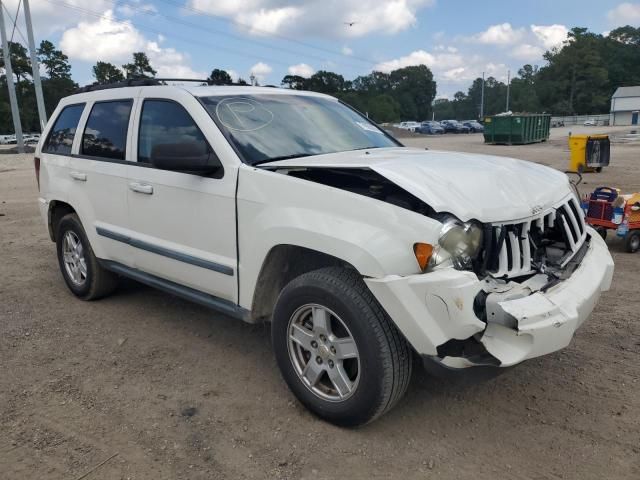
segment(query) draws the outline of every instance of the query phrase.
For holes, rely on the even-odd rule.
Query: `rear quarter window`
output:
[[[86,104],[80,104],[70,105],[63,108],[55,121],[51,131],[43,147],[43,152],[48,153],[64,155],[70,155],[73,142],[80,118]]]

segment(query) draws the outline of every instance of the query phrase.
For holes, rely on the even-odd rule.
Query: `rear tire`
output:
[[[330,267],[306,273],[292,280],[282,291],[275,306],[272,322],[272,341],[277,362],[285,381],[298,400],[319,417],[340,426],[358,426],[372,421],[391,409],[405,393],[411,376],[412,352],[408,344],[366,286],[357,272],[346,268]],[[328,325],[329,335],[325,337],[323,325]],[[343,349],[343,345],[349,345],[349,349]]]
[[[637,252],[640,248],[640,231],[635,230],[628,233],[625,238],[625,248],[628,253],[633,253]]]
[[[94,300],[105,296],[113,292],[117,286],[117,275],[103,268],[95,256],[79,218],[76,214],[72,213],[64,216],[57,225],[56,234],[56,242],[58,261],[62,275],[68,287],[74,295],[84,300]]]

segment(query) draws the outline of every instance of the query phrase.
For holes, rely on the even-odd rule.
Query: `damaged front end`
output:
[[[411,315],[424,327],[422,334],[430,340],[414,348],[420,353],[447,367],[460,368],[475,366],[510,366],[527,359],[553,352],[569,344],[575,331],[588,317],[595,306],[601,292],[609,288],[613,272],[613,263],[605,242],[587,226],[575,197],[571,194],[556,206],[517,222],[484,224],[483,247],[473,263],[472,272],[448,268],[436,269],[422,276],[366,281],[369,286],[404,333],[401,317]],[[382,283],[392,283],[396,298],[423,299],[427,311],[417,312],[417,304],[410,300],[403,306],[397,305],[385,292]]]
[[[585,223],[583,213],[573,192],[568,189],[566,196],[555,203],[545,203],[543,192],[531,190],[528,196],[545,205],[529,207],[531,215],[516,221],[500,222],[491,220],[503,216],[496,209],[502,198],[496,193],[490,213],[474,215],[467,199],[454,189],[450,194],[459,201],[435,208],[428,192],[439,185],[430,184],[429,189],[417,187],[429,178],[424,176],[393,178],[391,166],[370,168],[353,165],[347,167],[279,164],[268,167],[279,173],[364,196],[411,211],[438,221],[441,226],[430,261],[419,274],[389,275],[379,278],[364,277],[365,283],[418,354],[451,368],[478,366],[505,367],[558,350],[569,344],[576,330],[589,316],[602,292],[609,288],[613,272],[613,262],[604,241]],[[522,195],[518,208],[502,212],[507,218],[515,211],[523,213],[527,195]],[[411,171],[421,173],[420,164],[411,164]],[[416,232],[416,242],[423,233]],[[483,191],[484,198],[492,192]],[[480,204],[475,211],[483,212]]]

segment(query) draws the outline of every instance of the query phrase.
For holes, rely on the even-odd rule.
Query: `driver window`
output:
[[[138,162],[145,163],[150,163],[154,151],[165,150],[171,150],[174,155],[184,150],[184,157],[187,158],[195,152],[212,152],[211,148],[200,130],[186,110],[180,105],[172,101],[164,100],[144,100],[139,128],[138,149]]]

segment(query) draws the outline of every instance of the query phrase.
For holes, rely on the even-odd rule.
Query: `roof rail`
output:
[[[130,78],[121,82],[107,83],[95,83],[78,88],[75,92],[76,93],[92,92],[98,90],[107,90],[111,88],[140,87],[145,87],[155,85],[167,85],[167,82],[192,82],[207,85],[220,85],[222,86],[230,84],[218,84],[208,79],[190,78],[151,78],[140,77],[136,78]],[[229,85],[246,85],[235,82]],[[267,87],[275,87],[275,85],[267,85]]]
[[[100,90],[120,88],[140,86],[165,85],[169,82],[194,82],[209,85],[212,83],[206,79],[195,79],[173,78],[142,78],[133,78],[118,82],[104,84],[96,83],[78,88],[75,93],[82,93]]]

